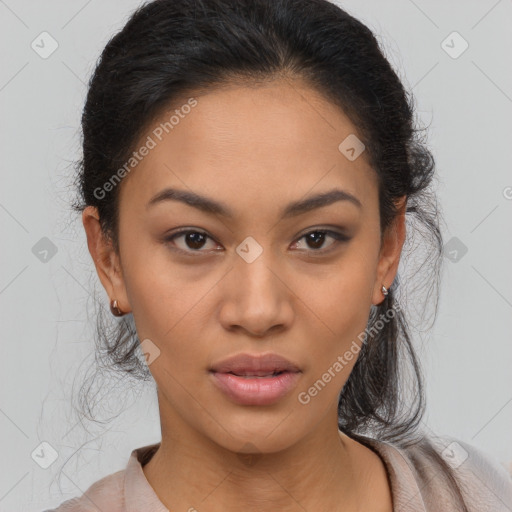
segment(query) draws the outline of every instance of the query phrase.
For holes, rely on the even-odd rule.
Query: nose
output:
[[[254,337],[264,337],[271,331],[273,333],[290,327],[293,317],[293,294],[289,285],[286,281],[290,279],[276,263],[276,259],[267,258],[264,250],[254,261],[249,262],[240,257],[236,258],[232,269],[223,284],[223,300],[220,310],[220,320],[225,329],[230,331],[242,330]]]

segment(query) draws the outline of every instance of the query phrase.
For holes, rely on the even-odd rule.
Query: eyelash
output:
[[[319,250],[311,249],[305,251],[307,252],[325,254],[330,252],[336,248],[341,243],[349,241],[351,237],[335,231],[320,228],[318,229],[314,229],[305,233],[298,238],[295,243],[313,233],[321,233],[329,236],[336,241],[327,249],[317,249]],[[164,239],[164,243],[174,242],[175,239],[186,234],[194,233],[202,235],[212,240],[215,240],[205,232],[200,230],[192,229],[184,229],[169,236]],[[186,255],[191,256],[195,253],[206,253],[209,251],[195,250],[192,249],[186,250],[176,247],[172,247],[172,249]]]

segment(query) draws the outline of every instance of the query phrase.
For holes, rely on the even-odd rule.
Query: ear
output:
[[[131,310],[126,291],[125,283],[123,278],[120,258],[113,246],[111,239],[106,236],[102,231],[99,219],[99,214],[97,208],[92,206],[87,206],[82,213],[82,221],[86,233],[88,248],[95,265],[98,276],[110,300],[116,300],[120,310],[126,313],[130,312]]]
[[[405,240],[406,232],[405,213],[407,196],[402,196],[396,204],[398,211],[396,218],[383,235],[383,238],[380,251],[375,283],[373,293],[372,303],[376,305],[380,304],[385,299],[381,289],[383,285],[389,289],[395,278],[398,269],[402,247]]]

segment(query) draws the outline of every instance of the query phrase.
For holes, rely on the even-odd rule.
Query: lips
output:
[[[240,376],[267,377],[274,376],[283,372],[300,372],[298,366],[285,358],[276,354],[253,355],[247,354],[242,354],[233,356],[213,365],[210,371],[221,373],[230,373]]]
[[[277,354],[254,355],[240,354],[224,360],[213,365],[210,369],[213,384],[231,401],[240,405],[269,405],[278,401],[288,395],[292,389],[296,387],[302,372],[297,365]]]

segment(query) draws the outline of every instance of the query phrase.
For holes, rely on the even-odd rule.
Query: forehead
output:
[[[234,210],[257,204],[263,206],[265,197],[269,199],[269,204],[282,203],[285,196],[295,198],[337,186],[360,198],[362,202],[368,201],[369,193],[375,194],[376,175],[368,164],[364,151],[354,160],[349,160],[339,147],[341,143],[359,135],[356,128],[339,108],[302,82],[283,79],[254,86],[230,85],[184,98],[181,103],[176,101],[150,124],[139,141],[137,148],[148,142],[152,147],[129,175],[123,186],[122,196],[131,198],[126,203],[133,205],[133,196],[146,202],[163,188],[173,186],[213,196],[233,206]]]

